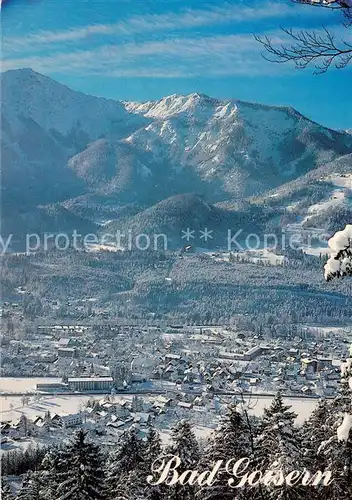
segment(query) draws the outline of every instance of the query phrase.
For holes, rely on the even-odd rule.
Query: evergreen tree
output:
[[[200,456],[200,452],[198,443],[191,426],[189,422],[185,420],[181,420],[172,428],[171,435],[171,443],[167,449],[167,453],[178,456],[181,461],[182,467],[186,470],[194,468],[198,463]]]
[[[43,483],[41,475],[39,472],[30,472],[25,475],[22,486],[15,500],[42,500],[44,497],[44,492],[45,486]]]
[[[153,462],[162,455],[161,439],[159,433],[152,427],[150,427],[146,442],[141,450],[143,454],[135,463],[132,470],[123,472],[113,492],[113,496],[114,500],[120,498],[128,500],[160,500],[168,498],[166,495],[168,488],[164,485],[153,486],[148,484],[147,480],[147,476],[151,474]]]
[[[19,432],[24,436],[29,436],[30,434],[30,423],[26,415],[22,414],[19,420],[19,425],[18,423],[19,428]]]
[[[321,499],[328,500],[335,497],[341,500],[346,500],[352,498],[352,381],[352,358],[349,358],[342,366],[340,392],[334,400],[332,404],[332,410],[335,421],[332,427],[332,436],[326,436],[319,449],[319,454],[322,454],[326,462],[326,469],[332,473],[333,481],[329,486],[321,489]]]
[[[55,498],[57,490],[59,483],[58,474],[62,472],[66,467],[65,462],[62,456],[64,454],[63,447],[59,448],[55,446],[48,450],[43,459],[41,465],[41,470],[42,476],[46,486],[44,492],[44,496],[45,500],[50,500]]]
[[[337,411],[341,413],[352,413],[352,388],[350,382],[352,379],[352,358],[348,358],[346,362],[342,364],[341,371],[341,376],[339,392],[337,396],[334,400],[334,405]],[[351,349],[351,355],[352,353],[352,346]]]
[[[1,500],[13,500],[14,498],[11,492],[11,490],[9,484],[5,481],[3,477],[1,479]]]
[[[2,457],[2,473],[4,476],[9,475],[20,475],[25,473],[31,470],[37,470],[39,467],[45,455],[46,451],[44,448],[38,447],[34,447],[30,444],[27,449],[23,450],[17,449],[6,452],[4,450]]]
[[[162,452],[162,443],[160,435],[154,427],[150,426],[148,432],[145,450],[145,461],[147,465],[148,470],[150,471],[150,467],[157,458],[161,456]]]
[[[264,409],[263,424],[262,430],[260,434],[256,439],[256,463],[261,471],[277,469],[282,472],[284,476],[294,470],[299,470],[301,462],[301,445],[298,431],[294,426],[294,421],[297,415],[290,410],[292,406],[284,405],[281,394],[279,392],[273,400],[269,408]],[[267,497],[271,499],[282,500],[301,499],[306,492],[301,486],[287,486],[285,483],[281,486],[270,484],[265,488]]]
[[[145,449],[145,458],[141,475],[143,480],[147,485],[144,491],[145,498],[149,500],[159,500],[167,498],[168,487],[164,485],[158,485],[154,486],[150,485],[146,482],[146,477],[151,474],[154,462],[158,460],[163,454],[162,443],[160,435],[154,427],[150,427],[148,432],[146,444]]]
[[[86,433],[81,429],[75,435],[70,443],[59,453],[59,457],[57,461],[57,468],[56,472],[57,492],[55,496],[55,500],[101,500],[103,497],[104,475],[103,464],[103,458],[98,447],[86,440]]]
[[[109,492],[108,496],[109,500],[145,500],[144,489],[143,485],[141,483],[141,479],[136,469],[131,471],[127,472],[122,475],[120,481],[116,484],[112,496]]]
[[[328,400],[324,399],[319,401],[318,405],[315,408],[308,419],[303,424],[300,431],[301,435],[303,462],[305,467],[309,470],[315,471],[318,470],[324,470],[326,463],[324,456],[318,452],[323,441],[333,436],[333,415],[331,403]]]
[[[107,470],[106,490],[108,498],[112,500],[119,497],[129,498],[126,491],[131,485],[131,474],[139,468],[143,464],[145,456],[145,445],[138,435],[138,429],[133,426],[121,435],[117,447],[116,451],[112,453],[109,459]]]
[[[323,500],[337,499],[342,500],[352,499],[352,440],[351,431],[348,440],[340,441],[335,432],[331,438],[322,443],[319,454],[323,454],[326,464],[325,468],[327,471],[331,471],[333,481],[329,486],[320,488],[320,498]]]
[[[215,432],[212,438],[210,439],[201,462],[200,470],[211,470],[217,461],[223,461],[214,481],[213,485],[199,488],[197,494],[197,498],[204,500],[222,500],[240,498],[244,493],[243,489],[239,490],[235,489],[228,485],[228,481],[231,476],[226,470],[225,465],[227,461],[233,460],[235,461],[241,458],[248,457],[250,453],[250,434],[248,426],[244,418],[237,410],[236,405],[230,405],[227,410],[227,414],[223,418],[218,429]]]
[[[200,458],[200,452],[198,443],[191,427],[190,423],[185,420],[181,420],[172,428],[171,435],[171,443],[166,450],[168,455],[179,457],[181,463],[177,470],[180,475],[187,470],[193,470],[196,468]],[[191,485],[177,485],[170,486],[168,492],[168,498],[171,500],[193,500],[195,493],[195,487]]]

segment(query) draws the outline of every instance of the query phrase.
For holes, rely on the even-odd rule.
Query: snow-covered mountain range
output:
[[[3,220],[8,231],[15,220],[42,228],[38,207],[60,206],[56,219],[62,215],[60,227],[64,228],[67,220],[96,222],[97,214],[110,219],[123,213],[125,219],[141,212],[169,197],[177,196],[169,207],[185,201],[184,195],[191,192],[198,193],[211,203],[220,207],[231,206],[231,213],[240,199],[242,207],[272,207],[277,211],[299,212],[308,187],[311,205],[322,203],[337,190],[344,190],[344,200],[348,199],[349,186],[335,187],[351,171],[352,136],[345,132],[333,131],[311,121],[290,107],[277,107],[232,100],[218,100],[202,94],[174,95],[146,103],[122,102],[90,96],[75,91],[29,69],[7,71],[2,76],[2,156]],[[146,212],[154,217],[160,217],[160,208]],[[201,211],[208,203],[198,203]],[[44,225],[51,225],[49,215]],[[333,186],[330,193],[326,185]]]

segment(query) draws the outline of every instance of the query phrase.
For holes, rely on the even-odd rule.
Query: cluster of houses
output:
[[[1,434],[2,444],[9,444],[14,441],[19,441],[39,438],[43,440],[49,437],[54,438],[72,431],[77,427],[83,427],[100,437],[109,436],[109,441],[114,442],[113,436],[117,438],[124,431],[133,426],[137,429],[143,439],[151,426],[163,427],[163,423],[167,422],[167,426],[181,418],[186,418],[205,423],[209,414],[219,410],[220,406],[216,400],[212,400],[207,396],[194,396],[184,393],[170,393],[166,395],[161,394],[153,397],[134,396],[129,398],[124,397],[106,396],[101,399],[92,397],[79,412],[68,414],[52,414],[48,411],[41,415],[30,418],[23,414],[17,421],[7,421],[1,422]]]
[[[0,422],[1,445],[12,441],[16,441],[30,437],[39,437],[52,431],[74,427],[83,423],[83,417],[82,413],[66,414],[51,414],[47,412],[43,415],[39,415],[31,419],[22,413],[21,417],[16,421],[10,421]]]
[[[304,339],[297,337],[293,339],[264,339],[249,333],[223,327],[180,327],[158,328],[145,326],[109,327],[57,326],[43,327],[23,338],[7,338],[2,358],[31,359],[44,356],[49,360],[42,364],[47,370],[46,375],[56,375],[56,381],[44,379],[33,388],[33,396],[50,397],[65,393],[64,398],[79,394],[93,394],[87,405],[69,414],[47,412],[30,418],[23,415],[16,421],[4,420],[1,424],[2,443],[25,439],[55,439],[80,425],[96,435],[101,442],[112,443],[125,430],[132,426],[136,427],[142,436],[146,434],[151,424],[161,429],[170,428],[173,422],[185,418],[201,426],[214,427],[222,410],[222,402],[244,394],[273,394],[279,389],[286,395],[305,397],[328,397],[336,395],[340,379],[340,362],[346,355],[348,334],[332,331],[318,338],[312,335]],[[30,370],[31,363],[25,365],[29,375],[34,375]]]
[[[328,396],[334,394],[339,380],[339,364],[346,354],[346,336],[332,332],[325,338],[317,339],[312,335],[305,338],[283,339],[267,339],[228,327],[209,327],[183,326],[155,327],[131,325],[38,325],[35,332],[27,332],[23,339],[5,335],[2,340],[2,360],[1,375],[34,377],[45,376],[63,378],[63,383],[51,388],[42,386],[37,388],[40,392],[68,390],[72,392],[96,392],[109,393],[112,389],[118,392],[128,389],[133,390],[134,384],[146,383],[146,387],[163,390],[169,383],[183,390],[196,391],[237,391],[276,392],[279,388],[287,394],[318,395]]]
[[[163,382],[176,384],[180,389],[201,392],[205,390],[216,392],[238,392],[275,393],[278,389],[289,395],[312,395],[329,397],[336,393],[340,378],[340,361],[343,357],[323,356],[318,342],[312,341],[303,341],[299,339],[289,342],[275,340],[270,343],[249,346],[250,340],[232,342],[232,346],[228,346],[217,339],[218,344],[208,345],[207,352],[197,352],[197,345],[192,346],[190,340],[181,354],[167,353],[159,354],[158,361],[151,375],[151,379],[156,387],[158,382],[163,386]]]

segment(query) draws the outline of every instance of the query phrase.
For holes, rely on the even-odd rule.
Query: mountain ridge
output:
[[[71,220],[79,221],[84,213],[89,223],[95,223],[94,213],[132,213],[131,223],[138,221],[138,214],[147,211],[139,220],[151,221],[155,213],[162,220],[159,209],[152,208],[161,203],[161,207],[170,207],[169,202],[162,205],[162,201],[174,197],[183,205],[188,192],[200,193],[208,203],[235,206],[236,201],[251,199],[246,205],[250,214],[253,206],[272,192],[300,179],[305,183],[311,173],[329,165],[332,173],[334,163],[345,157],[348,167],[352,150],[352,136],[346,132],[333,130],[315,123],[290,106],[274,106],[235,99],[219,99],[197,93],[185,95],[174,94],[155,101],[141,103],[113,100],[77,92],[62,84],[29,69],[7,71],[1,75],[2,97],[2,133],[1,141],[3,172],[2,194],[5,217],[10,227],[12,213],[14,221],[23,215],[35,224],[34,218],[39,206],[61,204],[78,217]],[[57,220],[61,213],[67,222],[70,218],[66,212],[57,210],[56,226],[61,227]],[[317,182],[312,173],[312,182]],[[38,227],[44,226],[39,220]]]

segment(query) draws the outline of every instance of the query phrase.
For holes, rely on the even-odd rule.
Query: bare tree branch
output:
[[[265,59],[271,62],[280,63],[293,62],[298,69],[304,69],[313,64],[315,68],[314,74],[318,74],[325,73],[331,66],[340,69],[344,68],[352,61],[352,43],[342,40],[336,41],[336,36],[323,26],[322,31],[295,31],[292,29],[281,28],[284,34],[288,36],[292,42],[290,45],[277,45],[267,36],[264,37],[255,35],[255,39],[262,44],[266,52],[262,54]],[[341,10],[348,21],[342,24],[346,28],[352,27],[352,0],[290,0],[294,3],[334,10]]]
[[[345,19],[344,26],[348,27],[352,25],[352,0],[290,0],[295,3],[312,7],[323,8],[342,12]]]

